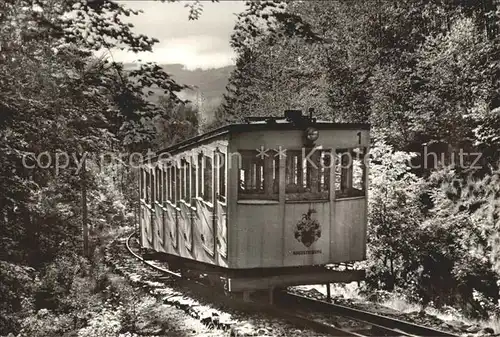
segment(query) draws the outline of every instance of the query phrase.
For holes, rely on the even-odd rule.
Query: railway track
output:
[[[415,324],[360,310],[334,304],[286,292],[279,292],[275,298],[276,304],[271,306],[264,301],[244,302],[239,298],[227,297],[222,300],[226,303],[231,302],[232,306],[237,305],[247,309],[260,311],[282,319],[298,326],[334,336],[354,336],[358,337],[373,336],[393,336],[458,337],[454,335]],[[137,254],[131,247],[131,241],[135,234],[131,234],[125,241],[127,250],[135,258],[151,268],[170,277],[181,279],[182,275],[174,271],[159,266]],[[183,278],[183,284],[187,283],[191,286],[199,289],[208,287],[201,282]],[[344,324],[339,324],[337,319],[340,315],[343,319]],[[347,328],[345,321],[350,321]]]
[[[300,295],[290,293],[286,293],[282,295],[286,298],[288,302],[292,301],[298,304],[306,304],[316,310],[327,312],[340,316],[358,319],[365,322],[393,329],[397,331],[401,331],[409,335],[415,336],[438,337],[457,337],[457,335],[416,324],[385,316],[361,310],[310,298]]]

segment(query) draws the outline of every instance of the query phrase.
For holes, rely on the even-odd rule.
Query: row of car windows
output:
[[[286,200],[326,200],[330,198],[331,182],[331,170],[335,170],[333,186],[336,198],[364,196],[366,183],[365,148],[335,150],[335,154],[328,150],[317,150],[309,154],[299,150],[295,151],[287,151],[283,161],[285,168],[285,176],[284,180]],[[226,154],[215,150],[212,156],[201,153],[196,157],[182,159],[177,163],[163,166],[157,166],[155,170],[142,170],[141,175],[141,198],[149,202],[156,201],[160,203],[168,201],[175,203],[181,200],[191,203],[194,198],[200,198],[212,204],[214,197],[224,203],[226,196],[227,174]],[[263,155],[260,151],[239,151],[239,169],[238,199],[254,199],[275,200],[279,199],[280,167],[280,156],[274,155]]]
[[[226,175],[225,154],[217,151],[214,156],[210,156],[200,153],[197,157],[181,159],[179,163],[171,163],[164,165],[159,165],[153,170],[142,169],[141,174],[141,198],[148,203],[155,202],[164,203],[168,201],[174,204],[181,200],[191,204],[194,198],[200,198],[209,203],[213,203],[213,194],[215,186],[216,198],[225,203],[226,191]],[[213,164],[215,159],[216,165]]]

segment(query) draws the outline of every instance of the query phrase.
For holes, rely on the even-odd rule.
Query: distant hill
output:
[[[200,110],[204,118],[210,119],[213,108],[219,105],[226,90],[225,88],[227,84],[229,76],[235,66],[228,66],[220,68],[187,70],[180,64],[166,64],[160,65],[166,73],[170,74],[177,83],[197,87],[192,90],[185,90],[178,95],[183,99],[187,99],[191,101],[196,105],[200,104]],[[156,102],[159,96],[163,95],[162,90],[151,90],[156,93],[151,97],[151,101]],[[136,64],[124,64],[125,70],[131,70],[139,66]]]

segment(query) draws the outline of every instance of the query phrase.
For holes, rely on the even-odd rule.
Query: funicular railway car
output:
[[[363,260],[366,255],[367,207],[367,167],[365,158],[369,147],[369,124],[342,124],[316,121],[312,116],[303,116],[301,111],[287,110],[284,118],[248,118],[246,123],[229,125],[172,146],[143,164],[140,171],[140,241],[143,248],[159,253],[170,263],[184,270],[199,270],[221,281],[229,292],[244,292],[246,298],[251,291],[278,288],[294,285],[358,281],[364,277],[364,270],[333,270],[324,266]]]

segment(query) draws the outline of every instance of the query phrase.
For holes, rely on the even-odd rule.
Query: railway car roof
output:
[[[284,120],[274,120],[271,122],[264,120],[254,121],[247,123],[229,124],[200,135],[193,137],[181,142],[177,143],[158,152],[157,155],[146,160],[153,160],[163,153],[168,153],[172,154],[181,152],[199,143],[228,134],[233,134],[245,132],[259,131],[268,130],[266,131],[279,130],[303,130],[304,126],[293,123],[283,119]],[[325,121],[318,121],[308,126],[310,126],[322,130],[370,130],[370,124],[362,123],[336,123]]]

